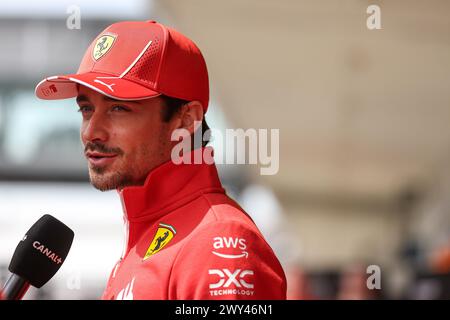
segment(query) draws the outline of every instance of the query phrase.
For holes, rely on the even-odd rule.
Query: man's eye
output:
[[[94,109],[90,106],[80,106],[78,112],[85,113],[90,112]]]
[[[114,106],[110,109],[113,111],[130,111],[130,109],[125,106],[121,105],[117,105],[115,106]]]

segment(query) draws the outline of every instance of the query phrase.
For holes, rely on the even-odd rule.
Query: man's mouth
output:
[[[112,154],[97,152],[86,152],[86,158],[88,159],[89,163],[93,165],[98,167],[101,166],[105,166],[112,163],[115,159],[117,156],[117,154]]]

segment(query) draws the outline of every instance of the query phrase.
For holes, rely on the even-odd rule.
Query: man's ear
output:
[[[180,116],[179,128],[183,128],[188,130],[192,135],[198,126],[203,120],[204,114],[202,104],[198,101],[192,101],[182,106],[179,116]],[[196,123],[197,121],[197,126],[193,127]]]

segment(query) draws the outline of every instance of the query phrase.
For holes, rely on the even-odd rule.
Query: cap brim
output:
[[[78,95],[77,85],[81,85],[114,99],[121,100],[140,100],[154,97],[160,95],[160,93],[128,80],[114,76],[109,76],[104,74],[89,72],[90,73],[65,75],[49,77],[41,81],[35,88],[35,93],[38,98],[48,100],[52,100],[72,98]]]

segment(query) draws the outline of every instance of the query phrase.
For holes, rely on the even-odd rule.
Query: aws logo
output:
[[[157,231],[145,255],[143,259],[144,261],[150,257],[151,255],[155,254],[164,248],[172,239],[176,234],[176,230],[173,226],[161,223],[160,223]]]
[[[245,251],[247,247],[246,243],[246,239],[242,238],[230,237],[214,237],[213,240],[213,248],[216,249],[212,251],[213,254],[220,257],[229,259],[244,258],[242,257],[248,258],[248,253],[249,252]],[[237,254],[232,254],[221,252],[216,252],[222,249],[239,249],[243,251]]]

